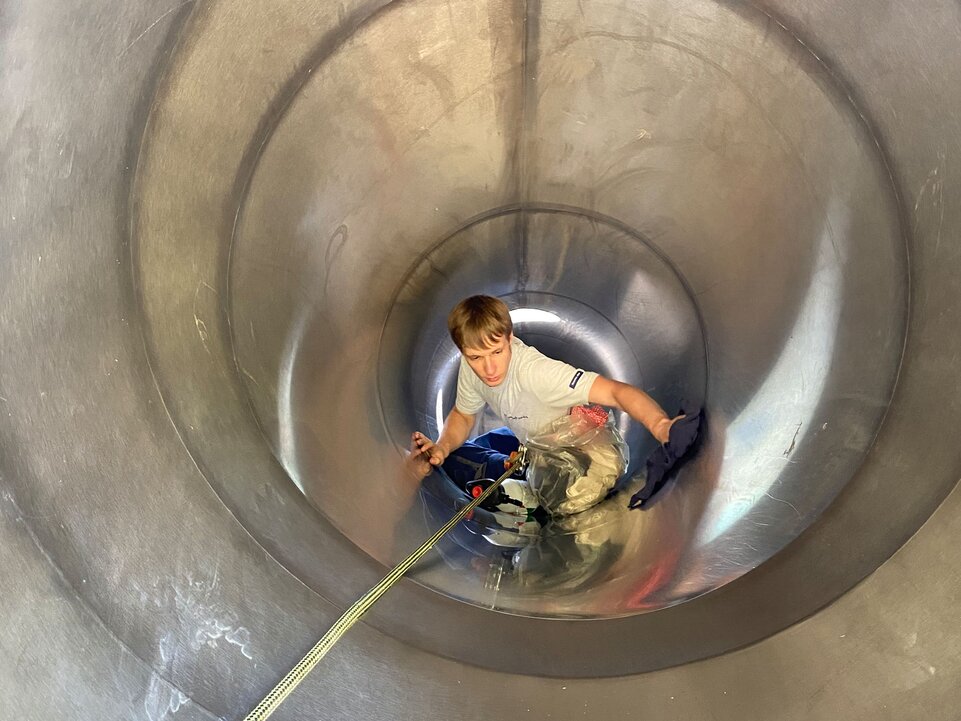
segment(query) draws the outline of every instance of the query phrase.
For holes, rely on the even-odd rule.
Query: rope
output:
[[[451,519],[348,609],[316,644],[257,705],[243,721],[265,721],[297,687],[344,634],[402,577],[451,530],[498,489],[503,482],[523,464],[525,455],[522,449],[503,475],[482,493],[454,515]]]

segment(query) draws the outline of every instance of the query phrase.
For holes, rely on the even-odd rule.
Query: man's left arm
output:
[[[659,405],[647,393],[636,387],[598,375],[589,389],[589,402],[618,409],[627,413],[631,418],[645,426],[661,444],[668,442],[671,425],[682,416],[671,419]]]

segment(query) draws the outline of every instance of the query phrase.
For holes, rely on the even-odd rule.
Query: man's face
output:
[[[511,345],[512,333],[495,339],[492,344],[481,348],[465,347],[462,352],[474,373],[488,386],[495,387],[502,383],[506,376],[511,357]]]

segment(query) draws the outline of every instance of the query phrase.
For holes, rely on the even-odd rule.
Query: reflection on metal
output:
[[[840,256],[833,228],[826,227],[818,245],[814,276],[783,348],[768,375],[749,403],[731,422],[727,429],[725,454],[715,492],[698,533],[698,543],[708,545],[752,513],[763,498],[783,504],[797,515],[799,521],[819,513],[832,498],[814,497],[804,487],[780,490],[779,471],[787,465],[800,463],[804,458],[795,458],[795,453],[810,434],[835,435],[828,415],[819,416],[818,411],[830,373],[841,308],[844,300],[842,295],[844,258]],[[796,418],[796,430],[786,445],[784,436],[770,433],[771,428],[789,428]],[[782,515],[782,525],[791,525]],[[770,522],[766,510],[763,521]]]
[[[517,308],[510,311],[510,315],[513,323],[517,324],[534,323],[556,323],[561,321],[560,317],[555,313],[535,308]]]

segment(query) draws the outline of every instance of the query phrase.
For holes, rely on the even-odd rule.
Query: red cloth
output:
[[[603,426],[607,422],[608,416],[608,410],[598,405],[585,405],[583,406],[576,406],[571,409],[571,415],[577,418],[585,421],[594,426],[599,427]]]

